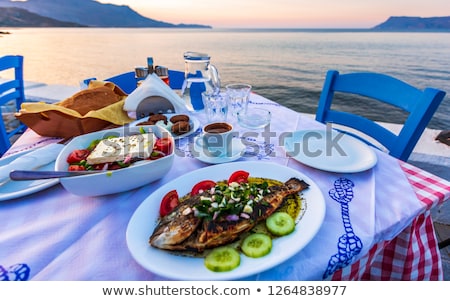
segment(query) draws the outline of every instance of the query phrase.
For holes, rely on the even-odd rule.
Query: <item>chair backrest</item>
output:
[[[14,113],[18,111],[25,100],[23,76],[23,56],[15,55],[9,55],[0,57],[0,72],[7,72],[10,70],[14,72],[14,79],[9,79],[1,77],[0,80],[0,107],[2,110],[2,118],[0,121],[0,156],[4,154],[11,146],[11,139],[14,135],[22,133],[26,128],[26,126],[14,117]]]
[[[103,80],[108,81],[113,83],[121,88],[125,93],[129,94],[136,89],[138,80],[135,76],[135,72],[131,71],[133,72],[128,72],[116,75],[109,78]],[[169,74],[170,86],[173,89],[181,89],[184,81],[184,72],[180,71],[173,70],[169,70]],[[87,86],[90,80],[96,80],[95,76],[94,78],[88,78],[83,80],[83,83]]]
[[[126,73],[119,74],[103,80],[104,81],[112,82],[116,85],[121,88],[121,90],[127,94],[129,94],[136,89],[138,80],[135,77],[135,73],[133,72],[124,72]],[[96,76],[82,80],[82,82],[86,87],[88,86],[90,81],[93,80],[97,80]]]
[[[113,83],[121,88],[125,93],[129,94],[136,89],[137,85],[137,80],[135,77],[135,72],[127,72],[105,79],[105,80]]]
[[[368,72],[341,74],[334,70],[329,70],[325,79],[316,114],[316,120],[323,123],[335,123],[352,128],[373,138],[386,148],[391,155],[406,162],[417,142],[446,94],[444,91],[432,88],[421,90],[407,83],[388,75]],[[335,92],[340,92],[363,96],[389,104],[405,111],[408,115],[398,134],[393,132],[370,119],[353,113],[340,111],[330,108],[335,97]]]

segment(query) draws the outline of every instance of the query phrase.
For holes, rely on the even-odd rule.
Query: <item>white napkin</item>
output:
[[[183,100],[165,83],[155,74],[153,73],[146,78],[132,93],[128,95],[124,103],[123,109],[128,112],[130,118],[136,111],[140,102],[145,99],[152,96],[159,96],[164,98],[171,102],[174,108],[176,113],[188,112],[188,110]]]
[[[0,167],[0,182],[2,182],[9,178],[10,172],[14,170],[33,170],[46,165],[55,160],[60,152],[64,146],[63,144],[53,143],[55,144],[50,144],[30,152],[19,157],[8,164]]]

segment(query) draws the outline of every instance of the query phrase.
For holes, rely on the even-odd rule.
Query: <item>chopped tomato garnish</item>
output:
[[[248,182],[249,173],[243,170],[238,170],[231,174],[231,175],[228,180],[228,184],[233,183],[231,182],[244,183]]]
[[[172,211],[179,203],[179,199],[178,194],[176,190],[172,190],[167,193],[163,198],[160,205],[160,216],[162,217],[166,215]]]
[[[190,194],[192,195],[190,196],[194,196],[206,190],[208,190],[215,186],[216,184],[217,183],[211,180],[205,180],[200,182],[199,182],[193,186],[193,187]]]
[[[79,150],[75,150],[68,156],[67,161],[67,163],[71,164],[75,163],[79,163],[81,161],[86,159],[90,153],[90,151],[86,149],[77,149]]]

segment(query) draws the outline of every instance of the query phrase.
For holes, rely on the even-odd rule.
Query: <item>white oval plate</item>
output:
[[[126,233],[127,244],[130,252],[136,261],[146,269],[154,273],[168,278],[182,280],[226,280],[237,279],[258,273],[276,266],[294,255],[305,247],[314,237],[322,225],[326,210],[324,197],[316,184],[307,176],[293,169],[278,164],[262,162],[234,162],[220,165],[214,165],[193,171],[177,178],[161,187],[144,200],[134,213],[128,225]],[[306,209],[297,224],[294,232],[289,235],[275,239],[272,250],[269,254],[261,258],[249,258],[242,254],[240,266],[230,272],[213,272],[204,267],[204,259],[176,255],[170,252],[154,248],[149,245],[148,241],[158,221],[160,201],[168,191],[176,189],[180,196],[187,194],[197,182],[208,179],[216,181],[227,179],[235,170],[246,170],[254,177],[264,177],[279,180],[284,182],[293,177],[301,178],[311,186],[302,193],[307,205]]]
[[[188,132],[181,135],[176,135],[171,132],[169,128],[168,131],[172,133],[174,139],[176,140],[190,135],[199,129],[200,125],[200,124],[199,120],[195,117],[189,115],[190,120],[190,124],[191,130]],[[129,126],[137,126],[137,124],[143,122],[147,121],[149,117],[148,116],[135,121],[134,121],[129,124]],[[172,116],[179,115],[181,114],[179,114],[162,114],[168,117],[169,120]]]
[[[373,149],[363,142],[352,136],[335,131],[315,130],[306,130],[293,132],[291,137],[285,137],[284,146],[287,153],[296,160],[311,167],[326,171],[336,172],[351,173],[364,171],[373,167],[377,162],[377,157]]]
[[[17,198],[31,194],[45,189],[55,185],[59,183],[59,179],[49,179],[45,180],[16,181],[11,180],[0,184],[0,201],[4,201]],[[32,149],[26,151],[10,155],[4,158],[0,159],[0,166],[6,165],[14,160],[19,157],[25,154],[35,150],[36,149]],[[54,171],[55,161],[50,163],[37,169],[37,170]]]

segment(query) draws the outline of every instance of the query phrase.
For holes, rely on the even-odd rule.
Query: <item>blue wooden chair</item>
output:
[[[121,88],[125,93],[129,94],[135,90],[137,86],[138,79],[136,79],[134,70],[130,72],[127,72],[113,76],[103,80],[108,81],[113,83]],[[181,89],[184,81],[184,72],[173,70],[169,70],[170,87],[173,89]],[[84,80],[83,81],[87,86],[90,80],[94,80],[97,78],[89,78]]]
[[[357,73],[341,74],[337,71],[329,70],[326,75],[316,114],[316,120],[323,123],[336,123],[354,129],[374,139],[386,148],[389,154],[403,161],[407,161],[421,135],[446,94],[446,92],[429,87],[422,91],[411,85],[388,75],[376,73]],[[336,97],[335,92],[342,94],[360,95],[392,105],[405,111],[408,115],[402,126],[401,131],[397,134],[368,118],[352,113],[339,111],[331,108],[332,102]],[[362,100],[359,106],[364,107]]]
[[[23,76],[23,56],[15,55],[9,55],[0,57],[0,72],[5,71],[14,70],[14,79],[7,79],[1,78],[0,83],[0,106],[2,109],[2,117],[8,114],[13,114],[13,112],[3,112],[6,106],[14,106],[13,111],[18,111],[25,100]],[[14,135],[21,134],[26,128],[26,126],[18,120],[14,120],[19,124],[14,128],[10,128],[4,121],[4,117],[0,121],[0,157],[11,147],[11,139]]]

